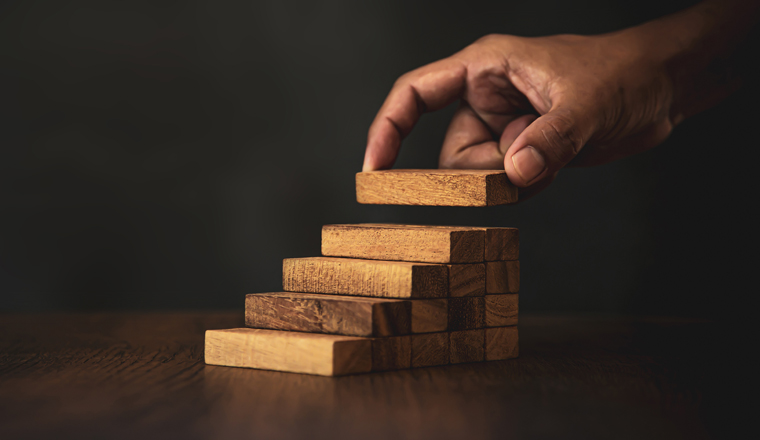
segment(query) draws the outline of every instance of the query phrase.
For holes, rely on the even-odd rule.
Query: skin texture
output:
[[[562,167],[599,165],[647,150],[663,142],[677,124],[689,116],[713,105],[738,88],[740,80],[733,70],[738,61],[751,55],[740,45],[758,19],[758,1],[708,1],[673,15],[614,33],[595,36],[562,35],[534,38],[499,35],[487,35],[456,54],[403,75],[395,83],[369,130],[363,170],[367,171],[390,168],[395,161],[403,138],[410,132],[423,113],[440,109],[458,100],[459,104],[446,133],[439,160],[440,168],[505,169],[510,181],[521,188],[520,198],[524,200],[548,186]]]

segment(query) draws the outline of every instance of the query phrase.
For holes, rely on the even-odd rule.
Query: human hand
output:
[[[560,169],[568,164],[579,165],[599,164],[646,150],[663,141],[672,129],[669,112],[673,94],[671,82],[664,67],[651,59],[634,44],[622,44],[622,36],[616,34],[595,37],[561,36],[534,38],[494,35],[483,38],[455,55],[405,74],[397,81],[370,128],[364,170],[390,168],[395,160],[401,141],[410,131],[423,112],[440,109],[459,98],[460,104],[452,119],[444,140],[439,163],[441,168],[505,169],[511,182],[524,189],[522,196],[531,194],[548,185]]]
[[[650,149],[666,139],[674,126],[686,117],[713,104],[735,89],[735,85],[716,82],[715,72],[702,73],[717,59],[727,66],[725,56],[757,18],[756,8],[748,8],[743,2],[706,2],[681,13],[618,32],[596,36],[563,35],[535,38],[495,35],[485,37],[450,57],[409,72],[398,79],[370,127],[363,169],[367,171],[390,168],[396,159],[402,139],[408,134],[423,113],[440,109],[459,99],[460,103],[447,130],[439,160],[440,168],[505,169],[510,181],[521,188],[520,198],[525,199],[546,187],[564,166],[587,166],[601,164]]]

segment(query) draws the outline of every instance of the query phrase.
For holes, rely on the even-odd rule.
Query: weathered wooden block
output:
[[[484,329],[476,329],[472,330],[456,331],[450,333],[450,363],[454,364],[468,362],[477,362],[485,360],[485,334]]]
[[[412,313],[410,301],[306,293],[278,292],[268,293],[250,294],[246,296],[245,309],[245,322],[248,327],[282,330],[362,336],[373,336],[377,337],[410,334],[412,325]]]
[[[287,291],[397,298],[424,298],[447,297],[449,270],[442,265],[396,261],[387,261],[345,258],[319,257],[293,258],[283,260],[283,289]]]
[[[490,328],[485,329],[485,356],[486,360],[501,360],[515,358],[519,356],[518,337],[518,333],[517,326]]]
[[[411,367],[411,340],[410,336],[395,336],[397,337],[379,338],[375,338],[371,339],[372,353],[372,371],[382,371],[403,369],[407,369]]]
[[[519,261],[497,261],[486,263],[486,294],[518,293],[520,286],[520,265]]]
[[[496,227],[486,228],[485,241],[485,261],[496,261],[519,260],[519,230],[516,228]]]
[[[449,296],[453,297],[476,296],[483,296],[485,292],[486,273],[485,264],[456,264],[452,265],[448,265],[449,271]]]
[[[450,356],[449,333],[435,333],[416,335],[411,335],[411,367],[422,367],[444,365],[448,364]]]
[[[485,302],[484,297],[460,297],[458,298],[449,298],[448,327],[449,331],[475,329],[484,327],[485,307]]]
[[[207,330],[205,336],[205,363],[212,365],[242,367],[332,376],[369,372],[372,367],[372,345],[370,340],[356,337],[256,329],[240,328],[223,330]]]
[[[365,204],[419,205],[444,206],[489,206],[515,203],[518,199],[517,187],[511,184],[503,170],[467,170],[433,169],[428,170],[412,169],[396,169],[357,173],[356,184],[357,202]]]
[[[485,295],[485,327],[492,327],[513,326],[518,324],[518,294],[502,294],[498,295]]]
[[[439,332],[447,330],[448,326],[448,299],[426,299],[424,300],[410,300],[411,306],[412,323],[411,328],[412,333],[422,333]]]
[[[476,263],[484,261],[485,228],[378,224],[355,224],[353,225],[325,225],[322,230],[322,254],[327,256],[359,258],[381,260],[394,260],[436,263]]]

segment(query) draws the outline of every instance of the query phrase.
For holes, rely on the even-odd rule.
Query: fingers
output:
[[[514,141],[508,148],[504,160],[504,167],[511,182],[520,187],[527,187],[557,173],[562,167],[575,157],[595,130],[594,118],[590,117],[587,111],[576,108],[557,106],[544,115],[532,122]]]
[[[490,126],[464,101],[453,117],[446,134],[441,153],[439,163],[440,168],[485,169],[502,169],[504,156],[506,148],[501,150],[500,146],[509,146],[528,125],[536,119],[536,115],[525,115],[515,118],[513,114],[511,122],[505,122],[500,141],[494,141]]]
[[[396,82],[370,127],[364,161],[363,170],[368,171],[390,168],[396,160],[402,139],[408,134],[424,112],[437,110],[446,106],[461,96],[464,90],[467,73],[465,66],[459,61],[448,58],[428,65],[404,75]]]

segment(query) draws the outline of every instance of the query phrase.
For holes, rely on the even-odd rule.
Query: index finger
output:
[[[450,58],[446,58],[407,73],[398,79],[375,118],[369,130],[364,162],[363,171],[369,171],[390,168],[395,161],[403,138],[410,132],[423,113],[437,110],[446,106],[461,96],[465,88],[467,73],[466,67],[461,61]]]

